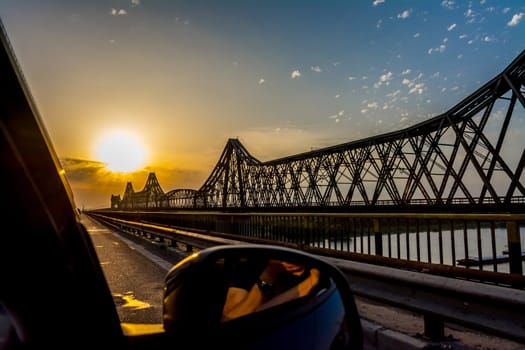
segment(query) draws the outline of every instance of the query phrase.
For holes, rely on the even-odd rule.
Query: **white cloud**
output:
[[[459,39],[464,39],[468,37],[466,34],[461,34],[459,37]]]
[[[390,97],[392,101],[393,102],[394,102],[399,98],[401,94],[401,90],[397,89],[399,90],[397,90],[391,93],[387,94],[387,97]]]
[[[425,86],[425,84],[423,83],[417,83],[419,84],[415,84],[409,91],[409,94],[415,93],[420,94],[422,94],[424,90]]]
[[[392,72],[388,72],[384,74],[383,74],[379,77],[379,81],[376,83],[374,85],[375,88],[379,88],[381,85],[386,84],[384,85],[389,85],[389,81],[391,80],[393,76]]]
[[[490,36],[486,36],[482,39],[484,43],[485,42],[491,42],[495,41],[495,38]]]
[[[455,1],[451,0],[444,0],[441,2],[441,6],[446,8],[449,9],[454,9],[455,5]]]
[[[265,79],[261,78],[260,78],[258,82],[258,84],[264,84],[265,83]]]
[[[383,82],[391,80],[393,76],[392,71],[391,73],[390,71],[380,76],[380,81]]]
[[[111,13],[113,16],[122,15],[126,15],[127,13],[127,11],[123,9],[120,9],[118,10],[114,8],[111,9]]]
[[[417,34],[416,32],[413,36],[414,38],[418,38],[420,35],[419,31]]]
[[[402,75],[406,75],[410,73],[411,71],[411,69],[404,69],[406,70],[402,71],[401,75],[402,73]]]
[[[334,123],[339,123],[340,121],[340,117],[339,119],[340,115],[338,114],[334,115],[329,116],[329,118],[334,120],[336,122]]]
[[[447,29],[447,31],[449,31],[453,30],[456,26],[455,22],[454,24],[451,24]]]
[[[443,53],[446,49],[446,45],[442,44],[439,47],[435,48],[431,48],[426,52],[429,54],[433,54],[431,53],[436,52]]]
[[[297,78],[301,76],[301,74],[299,70],[295,70],[291,73],[291,77],[292,79]]]
[[[175,22],[185,24],[183,25],[188,25],[190,24],[190,20],[181,18],[179,17],[175,17]]]
[[[385,2],[385,0],[374,0],[373,2],[373,6],[379,6],[377,5],[381,4]]]
[[[410,80],[409,80],[405,78],[404,80],[403,78],[402,84],[407,85],[409,85],[411,83]]]
[[[140,0],[131,0],[131,3],[133,7],[136,6],[140,5]]]
[[[521,21],[523,17],[524,13],[517,13],[519,14],[514,14],[512,18],[507,24],[507,26],[514,26],[518,25]]]
[[[410,15],[411,10],[406,10],[401,13],[397,15],[397,18],[404,19],[408,18]]]
[[[511,8],[508,7],[504,8],[502,12],[505,14],[509,12],[511,10],[509,9]]]
[[[318,66],[313,66],[312,65],[311,70],[315,72],[319,73],[323,70]]]
[[[354,80],[358,78],[351,76],[350,76],[349,75],[348,80]]]
[[[340,98],[342,96],[339,94],[337,94],[333,97],[336,99]]]

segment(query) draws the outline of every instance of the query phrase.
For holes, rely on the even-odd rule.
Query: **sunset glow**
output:
[[[166,192],[181,188],[198,190],[210,175],[229,138],[237,138],[261,163],[409,128],[444,113],[496,76],[524,50],[525,24],[525,1],[506,0],[454,1],[369,0],[365,1],[259,1],[125,0],[108,2],[100,0],[39,1],[1,0],[0,17],[40,113],[62,163],[79,207],[98,208],[110,206],[111,195],[123,194],[128,182],[132,180],[138,192],[152,170]],[[508,129],[520,140],[525,133],[525,115]],[[126,135],[109,135],[112,130]]]
[[[146,158],[146,154],[145,147],[140,139],[135,135],[126,131],[113,131],[104,135],[99,141],[96,146],[96,156],[97,160],[105,163],[108,170],[115,172],[131,172],[141,169],[144,165]]]

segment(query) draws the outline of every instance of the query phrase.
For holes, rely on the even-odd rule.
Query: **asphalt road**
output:
[[[154,324],[162,322],[162,290],[165,276],[172,263],[159,258],[149,252],[139,245],[132,244],[118,234],[113,233],[110,229],[83,215],[82,221],[90,234],[114,300],[121,322]]]

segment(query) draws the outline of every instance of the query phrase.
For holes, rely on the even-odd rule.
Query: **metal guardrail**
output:
[[[149,240],[150,242],[162,245],[167,248],[174,247],[181,244],[186,252],[191,252],[195,250],[199,250],[218,245],[237,244],[244,243],[241,241],[211,236],[200,233],[166,227],[145,223],[141,223],[118,219],[98,214],[87,214],[91,217],[104,224],[131,235],[137,236]]]
[[[209,234],[246,241],[266,241],[274,244],[294,246],[318,254],[392,267],[417,271],[427,271],[447,277],[462,278],[518,288],[525,288],[524,262],[525,258],[525,214],[511,214],[401,213],[274,213],[256,212],[252,213],[165,211],[135,211],[98,210],[90,212],[130,221],[138,221]]]
[[[346,276],[355,295],[423,315],[424,321],[424,334],[432,340],[438,341],[444,338],[445,321],[519,342],[525,342],[525,290],[511,288],[433,275],[421,272],[408,271],[325,256],[320,256],[339,268]],[[97,214],[88,214],[94,219],[130,234],[138,235],[151,241],[169,247],[181,242],[189,251],[203,249],[210,246],[225,244],[239,244],[244,242],[219,235],[210,236],[208,232],[193,232],[149,224],[126,221]],[[277,243],[259,240],[258,243],[275,244]],[[302,248],[294,245],[285,244],[290,247]]]
[[[354,293],[361,297],[414,312],[423,316],[424,320],[424,334],[431,339],[438,340],[445,338],[444,330],[445,322],[449,322],[487,333],[525,343],[525,292],[521,290],[438,276],[418,272],[414,272],[325,257],[329,261],[338,267],[345,273]]]

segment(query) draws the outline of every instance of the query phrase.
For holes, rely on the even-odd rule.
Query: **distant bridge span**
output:
[[[525,207],[524,169],[525,163],[525,50],[511,64],[498,75],[448,111],[429,120],[402,130],[265,162],[258,161],[237,139],[229,139],[216,165],[202,187],[198,190],[180,189],[164,193],[155,176],[151,173],[143,190],[137,193],[129,182],[123,197],[112,195],[112,207],[121,209],[182,208],[237,210],[276,210],[391,211],[440,211],[446,210],[481,211],[523,211]]]

